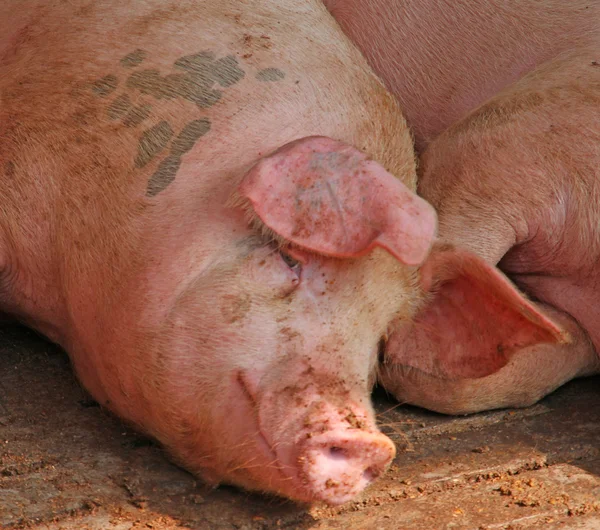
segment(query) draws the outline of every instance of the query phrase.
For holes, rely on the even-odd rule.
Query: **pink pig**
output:
[[[596,44],[565,52],[499,94],[434,140],[423,153],[419,191],[438,210],[440,239],[422,270],[421,284],[428,297],[412,322],[398,321],[388,343],[381,371],[381,382],[401,400],[446,413],[466,413],[493,408],[530,405],[570,379],[600,373],[600,272],[600,34]],[[495,264],[535,301],[536,310],[495,266]],[[532,334],[542,339],[532,346]]]
[[[472,110],[539,65],[576,45],[582,46],[594,40],[600,18],[600,2],[580,0],[510,0],[503,2],[484,0],[322,0],[344,31],[364,54],[369,63],[399,101],[415,137],[417,148],[421,150],[450,125],[464,117]]]
[[[0,234],[2,308],[64,347],[84,385],[101,404],[163,443],[176,460],[211,483],[227,482],[304,501],[345,502],[385,470],[396,452],[392,442],[377,430],[370,401],[380,343],[393,318],[410,318],[419,293],[416,268],[426,257],[436,228],[435,212],[414,193],[416,175],[412,142],[400,109],[319,1],[260,0],[54,2],[11,0],[0,5],[0,173],[3,177]]]
[[[598,2],[547,0],[530,0],[500,3],[483,0],[449,2],[438,0],[323,0],[328,9],[401,103],[419,150],[425,150],[421,163],[420,194],[435,206],[439,215],[439,241],[422,270],[421,281],[425,301],[414,321],[399,320],[388,344],[379,379],[401,400],[449,413],[463,413],[506,406],[523,406],[533,403],[572,377],[597,373],[600,317],[596,302],[600,234],[597,230],[600,132],[598,66],[600,6]],[[535,309],[495,266],[496,265],[538,302]]]

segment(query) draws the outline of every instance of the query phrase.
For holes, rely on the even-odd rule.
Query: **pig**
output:
[[[435,211],[416,194],[415,156],[410,135],[399,106],[319,1],[257,0],[55,2],[8,0],[0,4],[0,170],[3,180],[0,219],[1,309],[66,349],[78,378],[99,404],[159,441],[177,462],[210,484],[227,483],[300,501],[339,504],[351,499],[384,471],[395,455],[394,443],[377,429],[370,399],[380,344],[392,320],[411,317],[419,291],[417,269],[427,255],[436,229]]]
[[[429,144],[421,158],[419,193],[438,210],[439,238],[422,270],[421,283],[425,299],[413,320],[398,320],[393,326],[380,372],[381,383],[400,400],[448,414],[465,414],[493,408],[529,406],[570,379],[600,373],[600,231],[600,33],[594,43],[559,54],[454,124]],[[537,344],[525,344],[533,335],[541,339]]]
[[[600,18],[600,2],[580,0],[511,0],[504,2],[485,0],[461,0],[450,2],[443,0],[323,0],[344,31],[361,50],[374,70],[400,102],[406,118],[414,133],[417,150],[421,151],[445,129],[535,68],[563,52],[593,42]]]

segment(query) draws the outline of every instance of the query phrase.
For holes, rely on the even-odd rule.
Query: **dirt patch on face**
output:
[[[233,295],[224,295],[221,307],[221,312],[224,318],[227,323],[234,323],[244,318],[250,309],[251,305],[251,297],[246,293]]]
[[[354,428],[359,429],[364,429],[366,428],[366,424],[364,421],[357,417],[355,413],[351,411],[349,411],[347,415],[343,419]]]

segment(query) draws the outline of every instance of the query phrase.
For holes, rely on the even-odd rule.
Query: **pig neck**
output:
[[[28,217],[25,212],[11,208],[11,204],[23,204],[7,198],[11,192],[4,192],[3,199],[4,208],[0,216],[0,246],[1,250],[0,261],[1,276],[0,285],[0,298],[1,310],[21,322],[38,330],[52,341],[61,343],[62,332],[66,327],[64,298],[61,289],[62,282],[57,260],[53,259],[47,232],[43,227],[48,223],[41,221],[37,223],[33,213]],[[38,212],[42,218],[46,212],[42,206]]]

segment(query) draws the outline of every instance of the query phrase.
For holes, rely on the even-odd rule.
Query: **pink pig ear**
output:
[[[359,257],[377,246],[383,247],[403,263],[417,266],[426,258],[436,230],[436,214],[432,207],[381,166],[353,147],[325,137],[308,137],[288,144],[256,164],[244,178],[239,189],[241,194],[250,200],[256,214],[267,227],[293,244],[320,254],[335,257]]]
[[[540,343],[563,343],[569,340],[568,334],[546,317],[514,287],[501,272],[473,254],[448,247],[435,248],[421,270],[423,286],[430,291],[431,298],[411,323],[397,322],[396,329],[392,329],[385,353],[385,362],[413,367],[440,378],[452,379],[484,377],[497,371],[523,348]]]

